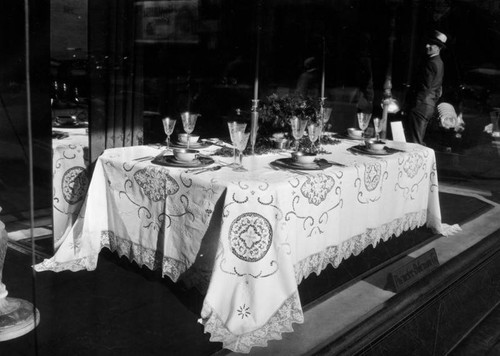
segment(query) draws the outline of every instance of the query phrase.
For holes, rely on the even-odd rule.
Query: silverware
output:
[[[211,167],[203,168],[193,173],[195,174],[195,175],[206,172],[211,171],[216,171],[221,169],[223,167],[219,166],[215,166]]]
[[[155,157],[153,156],[145,156],[141,157],[133,159],[133,161],[137,161],[139,162],[149,160],[151,160]]]

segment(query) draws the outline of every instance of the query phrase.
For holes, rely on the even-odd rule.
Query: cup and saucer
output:
[[[367,154],[374,155],[389,155],[393,153],[392,151],[388,150],[386,146],[386,142],[381,140],[377,140],[372,138],[373,139],[366,139],[364,143],[364,145],[358,145],[351,148],[353,150],[357,153]]]
[[[179,148],[173,148],[173,155],[165,155],[154,159],[153,162],[162,165],[169,166],[186,168],[187,167],[203,167],[214,163],[213,159],[205,156],[201,156],[199,151],[195,149]]]
[[[188,144],[188,140],[189,140],[189,148],[195,149],[205,147],[206,145],[204,142],[200,141],[200,136],[198,135],[190,134],[188,139],[188,136],[186,133],[181,133],[177,135],[177,139],[176,141],[172,143],[172,147],[185,148],[187,148]]]
[[[291,157],[278,159],[270,163],[279,168],[284,168],[300,170],[319,170],[327,168],[333,165],[329,162],[323,159],[318,159],[316,153],[312,153],[303,151],[296,151],[291,153]]]

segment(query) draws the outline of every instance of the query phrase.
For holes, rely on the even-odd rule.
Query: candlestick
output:
[[[258,104],[259,100],[258,99],[254,99],[253,101],[252,99],[251,118],[251,137],[250,135],[251,151],[252,155],[256,154],[255,153],[255,147],[257,135],[258,127],[258,119],[259,115],[258,108]]]
[[[321,91],[321,98],[323,99],[325,96],[325,79],[326,75],[325,70],[326,72],[326,66],[325,61],[326,63],[326,57],[325,53],[326,53],[325,43],[325,39],[323,36],[323,55],[322,72]]]

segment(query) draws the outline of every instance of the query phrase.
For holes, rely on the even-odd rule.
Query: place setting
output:
[[[173,155],[165,154],[163,153],[153,158],[152,163],[160,165],[167,166],[183,168],[194,168],[205,167],[215,162],[213,159],[207,156],[201,155],[199,151],[194,149],[180,148],[173,148]]]
[[[298,144],[295,145],[295,151],[292,152],[290,157],[282,158],[276,160],[270,163],[273,168],[297,171],[305,171],[322,170],[337,164],[324,159],[318,158],[317,149],[315,151],[315,142],[320,138],[322,126],[321,123],[308,123],[295,118],[291,120],[292,134],[297,143],[302,138],[307,128],[308,138],[311,143],[312,150],[299,150]]]
[[[386,142],[380,139],[380,134],[381,130],[379,118],[374,118],[373,120],[375,132],[376,133],[375,138],[371,138],[363,137],[364,141],[364,144],[360,144],[349,148],[347,150],[355,154],[360,154],[380,156],[390,155],[399,152],[403,152],[403,151],[391,148],[386,145]],[[367,128],[369,119],[367,123],[363,123],[363,127]]]

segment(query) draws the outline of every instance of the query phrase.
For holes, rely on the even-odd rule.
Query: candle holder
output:
[[[319,149],[321,149],[321,142],[326,125],[325,114],[325,106],[324,108],[326,97],[325,98],[324,96],[320,98],[320,101],[319,106],[320,104],[319,113],[319,120],[321,127],[319,138],[318,143],[319,141]]]
[[[255,153],[255,147],[257,135],[258,127],[258,120],[259,116],[258,107],[259,100],[257,99],[252,99],[251,118],[251,130],[250,134],[251,154],[254,155]]]

